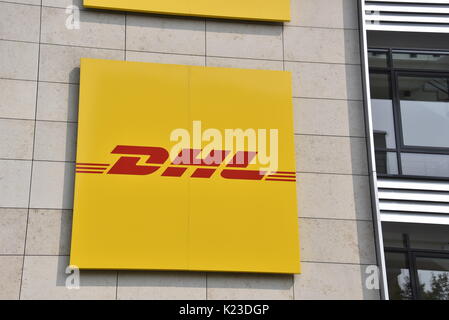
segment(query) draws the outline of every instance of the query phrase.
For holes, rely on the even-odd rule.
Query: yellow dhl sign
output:
[[[173,15],[200,16],[207,17],[236,19],[270,21],[290,21],[290,0],[182,0],[184,1],[176,0],[84,0],[84,6],[90,8],[106,9],[128,11],[162,14]]]
[[[289,72],[172,65],[92,59],[81,59],[80,98],[71,256],[70,264],[85,269],[169,270],[279,273],[293,274],[300,271],[295,167],[291,76]]]

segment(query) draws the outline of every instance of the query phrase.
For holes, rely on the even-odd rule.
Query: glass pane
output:
[[[419,298],[426,300],[449,300],[449,259],[441,258],[432,258],[416,257],[416,265],[419,282]]]
[[[370,85],[371,99],[385,99],[389,100],[391,99],[390,88],[390,83],[389,76],[386,74],[372,73],[370,75]]]
[[[449,226],[443,225],[437,225],[415,224],[408,224],[407,227],[407,232],[409,235],[410,247],[414,249],[425,249],[432,250],[445,251],[449,252]]]
[[[393,53],[394,68],[418,69],[435,70],[440,71],[449,70],[449,56],[441,54],[428,54],[406,53]]]
[[[412,293],[410,281],[410,274],[405,254],[397,253],[385,252],[386,265],[386,269],[388,284],[389,295],[391,300],[408,300],[412,299]]]
[[[404,235],[403,224],[399,223],[382,223],[382,231],[383,237],[384,247],[389,248],[405,248]]]
[[[375,151],[376,165],[376,170],[378,174],[385,174],[396,175],[399,173],[398,169],[397,154],[393,152],[388,152],[377,150]],[[375,140],[376,138],[376,133],[375,135]],[[377,148],[377,143],[376,146]]]
[[[444,251],[449,253],[449,226],[445,225],[417,224],[397,223],[383,223],[382,228],[384,240],[384,247],[404,247],[403,236],[407,235],[409,240],[409,244],[412,249],[422,249]]]
[[[376,141],[376,148],[382,148],[382,146],[392,149],[396,149],[396,142],[394,122],[393,113],[393,105],[391,100],[381,99],[371,99],[373,122],[374,134],[378,136],[378,141]],[[383,137],[381,140],[380,138],[383,133]]]
[[[449,155],[425,154],[405,153],[401,153],[402,169],[402,173],[405,175],[423,176],[432,177],[449,177]]]
[[[400,76],[398,80],[399,84],[399,90],[401,101],[401,119],[403,131],[404,144],[408,146],[436,147],[449,148],[449,79],[445,78],[425,77]]]
[[[390,85],[389,76],[384,74],[371,74],[370,76],[371,96],[371,100],[373,121],[373,125],[375,133],[378,137],[377,141],[376,148],[386,148],[396,149],[394,120],[393,115],[393,104],[390,95]],[[385,146],[383,142],[380,138],[383,132],[385,140]]]
[[[369,51],[368,55],[369,67],[371,68],[375,67],[382,68],[387,68],[388,66],[388,62],[387,57],[388,57],[386,52],[383,52]]]

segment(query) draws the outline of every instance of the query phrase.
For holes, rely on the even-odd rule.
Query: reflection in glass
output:
[[[393,105],[391,100],[381,99],[371,99],[372,108],[373,124],[375,135],[384,132],[385,144],[383,148],[388,147],[386,148],[394,149],[396,148],[395,131],[393,113]],[[381,144],[375,144],[375,148],[382,148],[382,144],[381,141],[376,141]]]
[[[407,262],[406,255],[401,253],[386,252],[385,254],[387,275],[388,287],[389,294],[391,300],[408,300],[412,299],[412,291],[410,279],[410,274]]]
[[[405,243],[403,231],[403,225],[405,224],[397,223],[382,223],[382,231],[383,235],[384,247],[389,248],[405,248]]]
[[[425,70],[449,70],[449,56],[442,54],[436,54],[414,53],[393,53],[393,60],[395,68],[420,69]]]
[[[395,223],[382,223],[382,229],[384,237],[384,243],[385,247],[404,247],[404,243],[403,238],[406,234],[409,240],[410,247],[416,249],[431,250],[446,251],[449,255],[449,225],[443,225],[419,224]]]
[[[420,299],[427,300],[449,300],[449,259],[425,257],[416,257],[416,265],[419,283],[419,287],[418,290]]]
[[[437,177],[449,177],[449,155],[429,154],[405,153],[401,153],[402,171],[404,175],[420,176]]]
[[[418,53],[395,50],[390,51],[372,48],[369,52],[371,101],[377,173],[383,174],[449,178],[449,77],[440,72],[445,71],[449,72],[449,54],[433,52]],[[424,70],[440,71],[431,73]],[[393,61],[389,60],[392,54]]]
[[[449,98],[448,79],[444,77],[432,77],[410,76],[399,76],[399,92],[401,100],[417,101],[434,102],[448,102]]]
[[[389,77],[387,74],[379,73],[371,73],[370,76],[370,85],[371,99],[385,99],[389,100],[391,99],[390,88],[390,82]]]
[[[378,149],[391,148],[396,149],[394,120],[393,115],[393,104],[390,93],[390,84],[389,75],[373,73],[370,75],[371,99],[373,122],[373,126],[376,133],[384,132],[386,145],[378,144],[374,145]],[[378,140],[377,142],[382,142]]]
[[[385,250],[386,268],[389,292],[391,299],[408,299],[449,300],[449,225],[413,224],[383,222],[382,229]],[[417,296],[411,293],[416,292]],[[412,278],[411,275],[417,275]]]
[[[410,242],[410,247],[417,249],[425,249],[430,250],[447,251],[449,254],[449,226],[445,225],[433,225],[411,224],[406,224],[407,229],[406,231],[409,236]]]
[[[386,174],[395,175],[399,174],[398,167],[397,154],[394,152],[389,152],[378,150],[375,151],[376,165],[376,170],[378,174]]]
[[[398,80],[401,102],[401,118],[404,143],[406,146],[431,147],[449,148],[449,82],[448,78],[400,76]]]
[[[368,55],[369,67],[372,68],[387,68],[388,66],[387,53],[385,52],[371,51],[369,51]]]

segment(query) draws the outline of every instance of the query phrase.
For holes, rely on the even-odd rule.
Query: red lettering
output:
[[[212,150],[207,157],[203,159],[199,159],[198,157],[202,151],[198,149],[183,149],[179,154],[172,164],[177,165],[200,166],[207,166],[218,167],[222,163],[229,153],[229,151],[219,150]]]
[[[158,147],[146,147],[124,146],[118,146],[111,152],[114,154],[123,154],[132,155],[149,156],[146,162],[148,164],[158,164],[160,165],[166,162],[169,157],[169,153],[166,149]],[[153,173],[157,171],[161,166],[148,166],[136,165],[142,157],[134,157],[124,156],[119,159],[109,171],[108,174],[138,175],[148,175]]]

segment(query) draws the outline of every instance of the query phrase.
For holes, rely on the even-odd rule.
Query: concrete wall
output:
[[[311,299],[365,299],[378,298],[378,292],[364,289],[365,267],[376,262],[369,190],[358,37],[357,0],[292,0],[293,20],[288,24],[253,23],[196,18],[169,17],[81,10],[81,30],[68,30],[65,26],[67,5],[81,3],[76,0],[10,0],[0,3],[0,298],[15,299],[68,299],[72,298],[91,299],[165,299]],[[297,276],[164,272],[81,272],[81,290],[68,290],[64,287],[69,253],[77,120],[77,104],[80,57],[199,65],[287,70],[293,72],[297,154],[299,211],[303,273]]]

